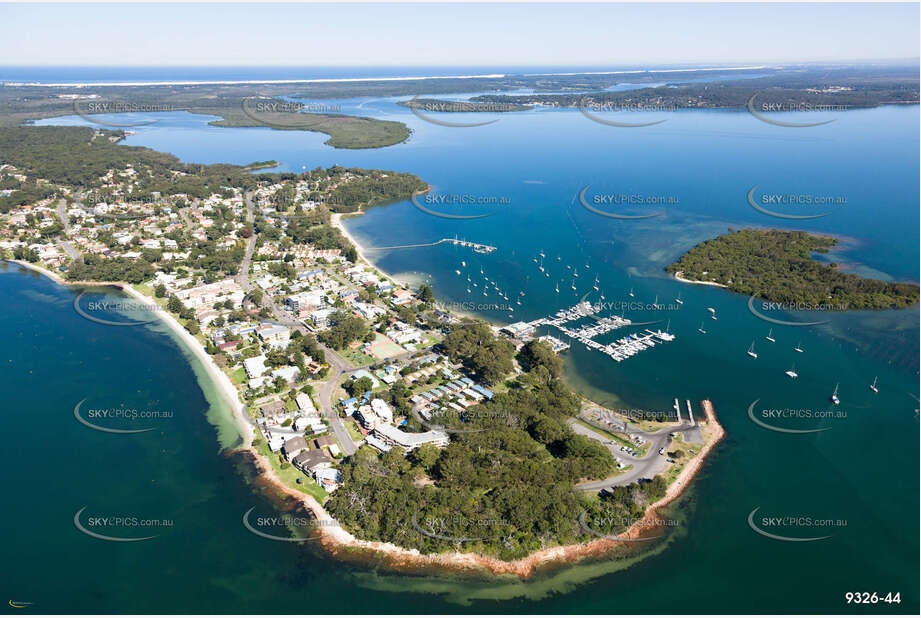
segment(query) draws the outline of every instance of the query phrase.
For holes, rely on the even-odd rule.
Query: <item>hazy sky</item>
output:
[[[917,58],[919,48],[919,4],[730,4],[522,5],[445,4],[361,5],[284,4],[112,5],[0,4],[0,65],[209,65],[325,66],[448,65],[469,66],[628,65],[666,63],[788,61]]]

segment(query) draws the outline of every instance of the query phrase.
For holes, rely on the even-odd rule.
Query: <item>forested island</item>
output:
[[[812,253],[826,253],[838,243],[837,239],[798,231],[750,229],[730,230],[728,234],[700,243],[677,261],[667,266],[666,271],[687,280],[720,284],[735,292],[755,296],[768,301],[835,310],[904,308],[919,302],[919,287],[915,284],[886,282],[839,271],[836,263],[825,263],[813,258]]]

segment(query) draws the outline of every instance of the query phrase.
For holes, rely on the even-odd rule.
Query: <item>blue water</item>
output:
[[[248,162],[275,158],[286,172],[335,164],[413,172],[432,185],[434,194],[460,194],[508,199],[490,217],[469,221],[448,220],[423,213],[407,201],[373,209],[347,223],[376,265],[402,279],[431,281],[441,302],[503,303],[495,294],[467,293],[467,273],[476,282],[481,268],[512,299],[526,292],[511,318],[506,311],[481,311],[480,315],[501,322],[536,318],[573,304],[587,293],[596,301],[595,277],[606,300],[672,303],[679,293],[685,304],[662,311],[629,308],[625,315],[636,320],[666,320],[677,339],[619,364],[577,345],[564,355],[568,380],[583,393],[607,405],[668,410],[673,397],[712,400],[729,435],[694,485],[695,504],[686,535],[657,557],[615,574],[580,576],[585,585],[535,583],[507,590],[382,577],[361,584],[379,590],[401,589],[407,600],[436,589],[454,597],[520,595],[535,601],[487,604],[494,611],[674,612],[677,598],[683,611],[847,612],[842,595],[849,590],[901,591],[904,604],[872,610],[909,612],[918,610],[918,480],[918,310],[822,314],[830,323],[816,327],[775,326],[750,314],[745,298],[717,288],[685,285],[666,277],[662,268],[691,247],[734,226],[779,227],[831,234],[843,239],[832,258],[853,272],[893,280],[918,282],[918,107],[888,107],[825,115],[833,124],[806,129],[778,128],[736,111],[623,112],[616,117],[628,122],[668,120],[648,128],[613,128],[593,122],[577,111],[538,109],[513,115],[457,114],[438,116],[456,123],[500,118],[494,125],[454,129],[425,122],[391,98],[341,100],[343,112],[403,121],[414,131],[407,143],[376,150],[335,150],[323,145],[326,136],[260,128],[226,129],[207,126],[210,118],[183,113],[155,115],[161,122],[140,128],[124,142],[171,152],[188,162]],[[847,527],[822,543],[781,543],[758,536],[747,527],[746,516],[755,506],[773,514],[798,514],[847,519]],[[748,420],[747,408],[757,398],[767,407],[824,409],[837,382],[847,418],[787,424],[792,428],[829,427],[824,433],[793,436],[767,431]],[[791,224],[755,211],[745,199],[754,185],[763,193],[804,193],[847,197],[828,217]],[[661,217],[620,222],[587,211],[575,197],[588,184],[588,195],[626,193],[673,197],[678,204],[647,208]],[[429,242],[456,235],[499,247],[495,254],[479,255],[446,245],[428,248],[372,251],[376,247]],[[542,249],[550,277],[544,277],[533,260]],[[87,123],[81,118],[49,119],[42,124]],[[782,374],[794,361],[800,376],[795,382]],[[755,361],[744,354],[753,339],[760,356]],[[879,375],[880,393],[875,396],[866,385]],[[719,320],[710,320],[706,307],[714,307]],[[763,339],[772,325],[775,344]],[[547,590],[568,591],[545,599]],[[708,587],[720,581],[719,595]]]

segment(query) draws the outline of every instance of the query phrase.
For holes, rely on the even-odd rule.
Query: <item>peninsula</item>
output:
[[[441,566],[530,576],[540,565],[597,555],[613,548],[633,547],[659,525],[658,510],[679,496],[723,433],[709,402],[698,403],[697,419],[676,402],[676,415],[634,420],[587,404],[564,382],[561,359],[544,340],[441,310],[427,284],[411,289],[366,263],[340,226],[337,216],[409,197],[427,185],[410,173],[337,167],[294,174],[249,173],[247,166],[189,164],[154,150],[119,145],[123,132],[76,127],[0,128],[1,248],[3,256],[99,295],[97,283],[116,286],[140,300],[141,316],[91,302],[78,313],[101,324],[161,319],[201,357],[241,423],[244,444],[272,483],[313,511],[322,546],[345,559],[366,551],[380,554],[395,567]]]

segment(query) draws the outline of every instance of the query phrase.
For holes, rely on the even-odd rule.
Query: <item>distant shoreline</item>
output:
[[[103,87],[166,86],[230,85],[259,85],[370,82],[386,82],[458,79],[500,79],[510,77],[508,73],[494,73],[494,74],[406,76],[386,77],[291,79],[273,80],[214,80],[99,82],[75,82],[71,83],[51,82],[3,82],[2,86],[15,87],[69,87],[80,88]],[[767,65],[737,67],[707,67],[672,69],[640,69],[616,71],[600,71],[541,73],[525,73],[520,75],[527,77],[547,76],[618,75],[695,72],[755,70],[777,68]]]

